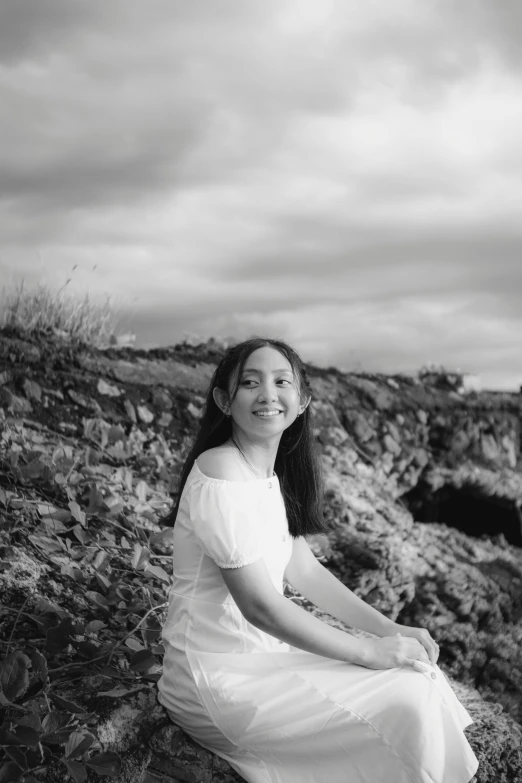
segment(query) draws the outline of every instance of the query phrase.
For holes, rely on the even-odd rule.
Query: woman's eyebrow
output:
[[[263,371],[255,368],[243,368],[242,373],[255,373],[261,375]],[[287,368],[280,368],[282,369],[277,369],[272,371],[274,374],[279,373],[285,373],[292,374],[292,370]]]

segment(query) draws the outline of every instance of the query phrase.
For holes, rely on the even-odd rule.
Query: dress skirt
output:
[[[178,654],[164,656],[165,679],[174,684],[172,692],[164,684],[161,700],[168,708],[172,719],[202,745],[223,758],[249,783],[468,783],[477,770],[478,762],[462,730],[473,722],[438,666],[427,667],[424,673],[407,668],[374,670],[291,649],[287,651],[243,655],[188,652],[186,674],[181,670]]]

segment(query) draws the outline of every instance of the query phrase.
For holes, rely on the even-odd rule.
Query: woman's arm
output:
[[[224,580],[231,594],[247,621],[267,633],[295,647],[323,656],[364,665],[364,655],[365,649],[363,641],[352,636],[323,622],[279,593],[274,586],[263,560],[261,559],[253,563],[239,568],[220,569]]]
[[[402,628],[358,597],[347,587],[343,584],[317,560],[304,538],[300,537],[293,540],[293,553],[285,571],[285,578],[297,591],[319,608],[350,626],[369,632],[381,637],[395,635]]]
[[[361,639],[335,628],[315,617],[279,593],[274,585],[262,558],[255,562],[238,568],[221,569],[224,580],[231,594],[245,618],[262,631],[305,651],[346,662],[350,662],[370,668],[382,669],[400,666],[419,667],[419,661],[428,662],[428,657],[424,648],[416,639],[396,637],[386,637],[382,639]]]

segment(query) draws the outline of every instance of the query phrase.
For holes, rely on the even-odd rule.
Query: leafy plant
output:
[[[6,424],[0,438],[0,570],[8,571],[21,553],[29,553],[42,573],[59,577],[70,597],[66,608],[57,605],[48,579],[40,581],[43,595],[38,596],[13,588],[10,600],[0,607],[2,658],[0,665],[0,780],[33,783],[47,770],[61,767],[75,782],[86,781],[89,769],[104,777],[118,777],[123,769],[118,754],[103,749],[95,731],[100,718],[90,705],[101,699],[115,700],[139,690],[153,688],[160,675],[162,648],[160,636],[170,578],[167,572],[172,542],[172,529],[162,530],[156,523],[157,513],[165,509],[169,498],[162,488],[174,456],[162,436],[135,428],[128,434],[102,420],[83,420],[83,437],[74,443],[49,430],[34,431],[16,419]],[[95,674],[106,684],[93,693],[89,685]]]

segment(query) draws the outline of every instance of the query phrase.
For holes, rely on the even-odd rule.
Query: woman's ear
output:
[[[307,395],[306,397],[301,399],[301,403],[299,407],[299,411],[298,415],[301,415],[306,409],[310,403],[311,401],[311,395]]]
[[[228,400],[228,396],[226,392],[222,389],[216,387],[213,390],[213,397],[216,404],[221,411],[226,415],[230,415],[230,406]]]

